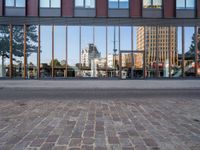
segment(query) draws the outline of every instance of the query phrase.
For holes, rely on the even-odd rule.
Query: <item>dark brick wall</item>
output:
[[[175,17],[176,4],[176,0],[165,0],[163,1],[164,7],[164,17],[167,18],[171,18]]]
[[[27,9],[26,13],[27,11],[27,16],[38,16],[39,14],[39,0],[27,0]]]
[[[96,0],[96,16],[99,17],[107,17],[108,15],[108,4],[107,0]]]
[[[73,17],[74,13],[73,12],[74,5],[73,0],[62,0],[61,5],[62,3],[62,9],[61,7],[62,11],[62,16],[65,17]]]
[[[130,16],[133,17],[142,17],[142,0],[130,0]]]

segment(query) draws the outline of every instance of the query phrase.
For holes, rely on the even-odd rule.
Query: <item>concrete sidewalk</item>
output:
[[[44,89],[42,88],[49,89],[55,88],[66,89],[200,89],[200,80],[26,80],[28,81],[22,80],[0,80],[0,88],[27,88],[31,88]]]

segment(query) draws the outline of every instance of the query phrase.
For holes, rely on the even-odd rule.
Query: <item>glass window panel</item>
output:
[[[9,43],[10,39],[9,28],[8,26],[0,26],[0,78],[3,77],[9,77],[9,69],[10,59],[9,61],[10,55],[10,50]]]
[[[150,7],[151,5],[151,0],[144,0],[143,3],[143,7],[146,8]]]
[[[6,6],[10,6],[14,7],[14,0],[6,0]]]
[[[118,8],[119,7],[118,4],[118,0],[109,0],[109,8]]]
[[[174,64],[172,61],[171,67],[172,71],[171,69],[171,74],[173,78],[181,77],[182,75],[182,48],[183,50],[182,43],[182,27],[174,27],[176,28],[175,32],[176,36],[175,41],[176,39],[175,45],[176,43],[175,48],[175,54],[172,55],[175,55],[171,58],[174,59]]]
[[[78,26],[68,26],[68,38],[67,36],[68,43],[67,47],[68,53],[67,58],[68,56],[67,60],[68,62],[67,67],[68,65],[67,70],[67,77],[80,77],[80,27]]]
[[[177,0],[176,3],[176,7],[179,8],[185,8],[185,0]]]
[[[84,0],[75,0],[75,7],[84,7]]]
[[[153,0],[153,6],[154,8],[158,8],[162,6],[162,0]]]
[[[119,34],[118,36],[119,32],[119,28],[118,27],[110,26],[108,28],[108,77],[119,77]]]
[[[40,55],[41,58],[40,63],[41,61],[40,68],[40,74],[41,78],[47,78],[52,76],[52,26],[41,26],[41,46],[40,50],[42,51],[40,53],[41,57]]]
[[[129,0],[119,0],[119,8],[129,8]]]
[[[61,4],[60,5],[60,0],[51,0],[51,7],[54,8],[60,8]]]
[[[24,69],[24,49],[23,51],[24,45],[23,43],[24,39],[24,33],[23,26],[13,26],[13,44],[12,42],[13,50],[13,69],[12,67],[13,71],[13,77],[16,78],[21,78],[23,77]]]
[[[195,77],[195,50],[196,52],[195,45],[195,32],[194,27],[185,27],[185,36],[184,34],[185,38],[185,59],[184,66],[185,76],[188,77]]]
[[[38,48],[38,27],[34,25],[30,25],[32,26],[27,26],[27,75],[28,79],[36,79],[37,77],[37,70],[38,72],[37,65]]]
[[[195,6],[195,0],[186,0],[186,8],[194,8]]]
[[[25,7],[25,0],[16,0],[16,7]]]
[[[40,0],[40,7],[50,7],[50,3],[49,2],[51,1],[47,0]]]
[[[95,8],[95,0],[85,0],[85,8]]]
[[[100,53],[100,58],[97,58],[96,61],[97,66],[96,69],[97,67],[96,73],[97,71],[97,77],[106,77],[106,27],[104,26],[97,26],[99,27],[95,27],[95,45],[97,49]]]
[[[54,76],[57,77],[64,77],[66,73],[66,27],[64,26],[55,26],[54,43]]]

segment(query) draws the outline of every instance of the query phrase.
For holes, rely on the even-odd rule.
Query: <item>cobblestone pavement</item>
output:
[[[50,99],[28,100],[0,100],[0,150],[6,150],[10,149],[17,150],[67,150],[94,150],[160,150],[200,150],[200,99],[187,99],[176,97],[163,100],[158,99],[160,98],[139,100],[135,99],[126,99],[98,100],[93,99],[85,100],[69,100],[62,99],[54,100]]]

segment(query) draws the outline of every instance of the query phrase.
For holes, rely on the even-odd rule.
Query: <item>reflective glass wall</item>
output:
[[[9,77],[10,61],[10,30],[9,26],[0,26],[0,78],[2,78]]]
[[[0,56],[1,60],[0,69],[0,77],[3,78],[10,77],[18,79],[31,79],[66,78],[113,78],[132,79],[155,78],[193,78],[200,75],[199,52],[200,46],[200,29],[197,27],[177,27],[133,26],[60,26],[44,25],[38,26],[34,25],[8,26],[0,26]]]

